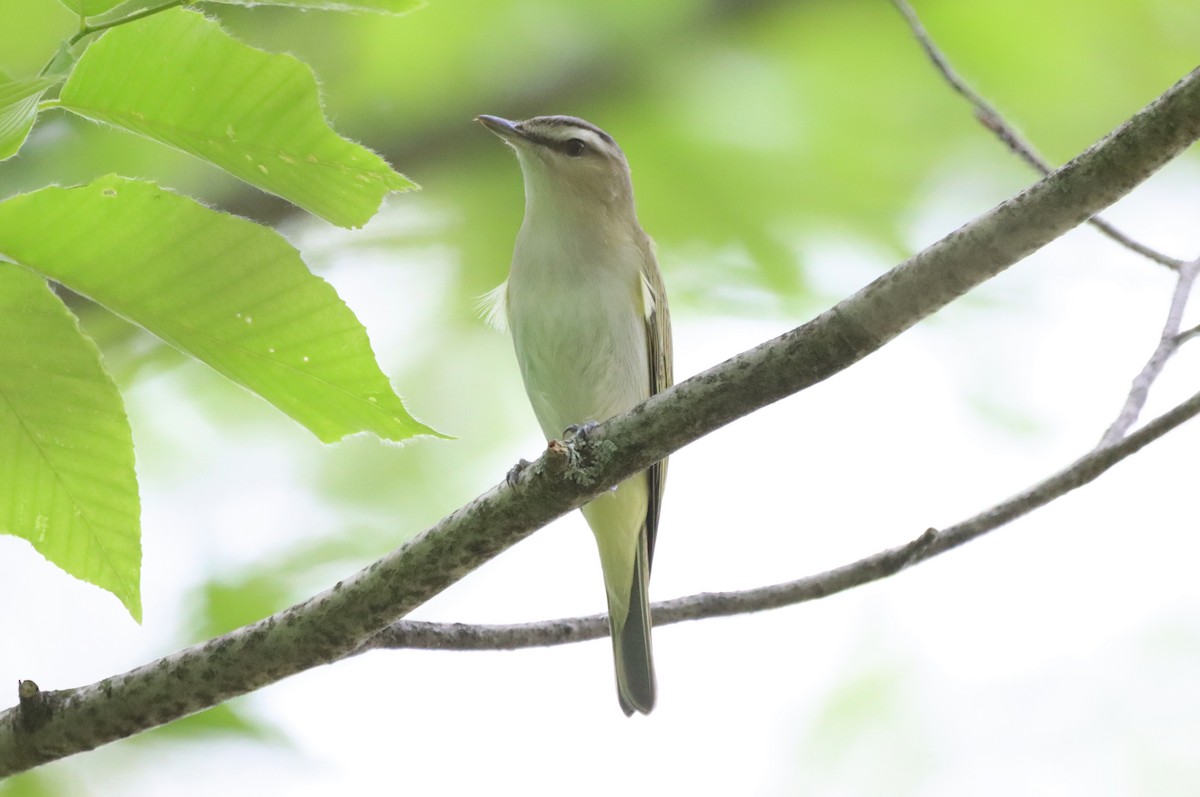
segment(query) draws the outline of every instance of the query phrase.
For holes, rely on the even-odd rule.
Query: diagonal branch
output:
[[[655,603],[653,607],[654,624],[658,626],[699,619],[748,613],[786,607],[820,598],[893,575],[910,566],[925,561],[1009,523],[1090,482],[1126,458],[1200,413],[1200,392],[1136,432],[1107,447],[1094,449],[1067,467],[1001,503],[955,525],[938,531],[931,529],[907,543],[871,555],[838,568],[785,583],[741,591],[701,594]],[[385,648],[408,648],[458,650],[506,650],[564,644],[601,638],[608,635],[606,615],[591,616],[512,625],[473,625],[399,620],[355,650],[354,654]]]
[[[1159,342],[1148,361],[1134,379],[1126,400],[1117,418],[1104,434],[1098,446],[1102,447],[1112,445],[1123,438],[1136,422],[1147,400],[1150,389],[1168,361],[1188,338],[1188,333],[1180,333],[1182,319],[1191,290],[1200,271],[1200,259],[1180,264],[1177,274],[1177,280]]]
[[[1191,73],[1106,138],[1059,170],[923,251],[806,324],[689,379],[600,426],[591,437],[572,446],[555,443],[511,485],[498,485],[391,553],[314,597],[255,623],[88,686],[36,694],[37,713],[14,707],[0,714],[0,776],[12,774],[143,731],[254,690],[304,670],[343,658],[391,623],[533,531],[698,438],[738,418],[814,384],[857,362],[924,318],[1082,222],[1134,188],[1200,136],[1200,68]],[[1110,447],[1096,456],[1114,456]]]
[[[973,107],[976,118],[1013,152],[1042,175],[1051,174],[1052,167],[1020,133],[981,95],[977,92],[956,72],[928,34],[911,5],[905,0],[892,0],[893,4],[906,21],[918,42],[934,66],[953,90],[961,96]],[[1090,218],[1089,223],[1113,240],[1134,252],[1169,268],[1176,269],[1182,266],[1183,262],[1137,242],[1102,219]]]

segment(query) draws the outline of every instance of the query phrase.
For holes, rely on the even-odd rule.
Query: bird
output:
[[[476,119],[516,151],[524,182],[525,215],[516,238],[508,279],[484,298],[489,321],[510,331],[526,393],[548,442],[624,412],[673,384],[672,338],[666,293],[652,242],[638,221],[628,160],[612,136],[582,118],[560,115],[537,116],[521,122],[484,114]],[[665,458],[581,507],[597,543],[605,587],[619,703],[626,716],[651,713],[657,696],[651,641],[651,617],[648,587],[667,468]]]

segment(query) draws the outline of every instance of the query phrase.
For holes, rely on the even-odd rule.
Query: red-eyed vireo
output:
[[[477,120],[515,149],[524,177],[526,205],[524,220],[518,233],[508,281],[491,294],[493,321],[503,318],[511,332],[524,384],[537,419],[547,439],[558,438],[570,427],[612,418],[672,384],[672,343],[665,291],[651,242],[637,220],[629,168],[624,154],[611,136],[584,120],[566,116],[543,116],[517,122],[483,114]],[[582,511],[597,540],[606,589],[619,699],[626,714],[651,712],[657,688],[652,664],[648,583],[667,465],[665,459],[584,506]]]

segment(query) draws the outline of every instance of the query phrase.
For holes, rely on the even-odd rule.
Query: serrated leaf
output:
[[[251,184],[282,197],[340,226],[358,227],[371,218],[388,192],[415,187],[374,153],[337,135],[328,127],[321,110],[316,82],[308,66],[290,56],[265,53],[228,36],[216,23],[193,11],[173,10],[111,29],[94,42],[79,59],[59,98],[61,106],[79,114],[160,141],[211,162]]]
[[[422,8],[427,4],[423,0],[213,0],[221,3],[248,6],[268,5],[307,9],[349,12],[370,12],[403,15]]]
[[[98,15],[110,10],[126,0],[59,0],[59,2],[74,13],[84,17],[88,17]]]
[[[6,160],[17,153],[34,125],[38,112],[38,104],[43,93],[50,87],[60,82],[61,78],[38,77],[13,81],[0,72],[0,161]]]
[[[328,283],[308,270],[296,250],[274,231],[234,216],[223,214],[148,182],[109,176],[82,187],[44,189],[0,202],[0,250],[5,256],[55,280],[137,324],[266,399],[329,443],[363,430],[393,441],[435,432],[411,418],[376,363],[365,329]]]
[[[50,289],[43,278],[10,263],[0,262],[0,532],[24,538],[41,554],[68,573],[114,593],[137,621],[141,621],[139,505],[131,435],[120,394],[101,364],[98,350],[79,329],[75,318]]]

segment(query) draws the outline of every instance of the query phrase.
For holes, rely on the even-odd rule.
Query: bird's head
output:
[[[610,135],[587,121],[572,116],[540,116],[517,122],[490,115],[480,115],[477,120],[516,150],[525,180],[527,197],[530,202],[568,202],[582,210],[603,206],[609,210],[632,208],[632,189],[628,164],[621,149]]]

